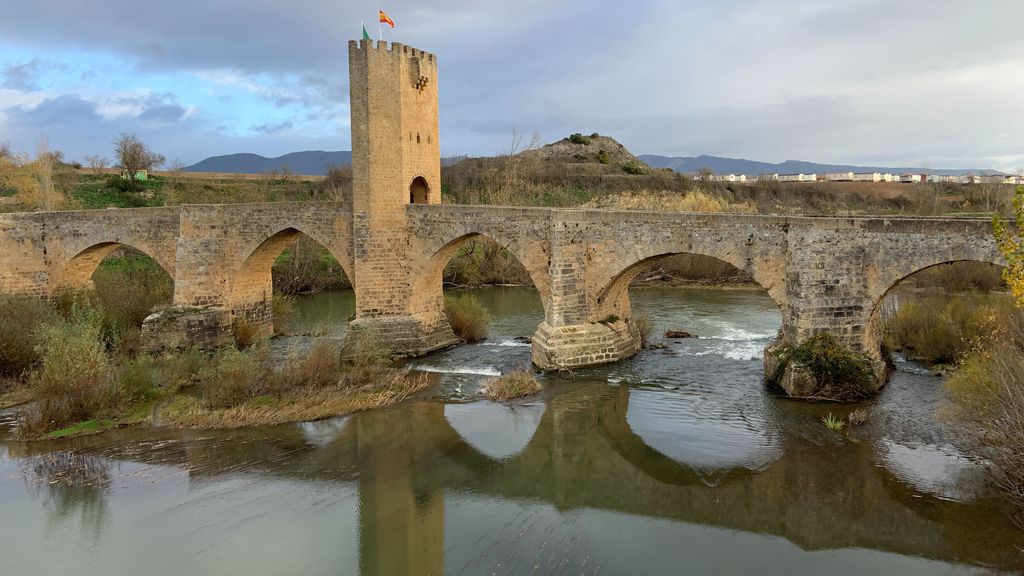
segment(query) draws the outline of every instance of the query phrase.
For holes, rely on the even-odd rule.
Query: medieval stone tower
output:
[[[405,45],[364,40],[349,42],[350,95],[353,175],[352,220],[354,282],[360,286],[356,300],[356,320],[350,325],[353,330],[371,328],[387,335],[397,348],[418,353],[453,343],[454,337],[443,314],[443,301],[439,288],[428,296],[414,286],[420,276],[419,264],[406,257],[413,239],[409,230],[411,204],[440,204],[440,152],[438,136],[438,104],[437,61],[434,55]]]
[[[379,213],[397,210],[410,203],[440,204],[440,153],[438,137],[438,107],[437,62],[433,54],[394,42],[388,50],[386,43],[369,41],[351,41],[349,45],[349,60],[353,174],[353,208],[355,212]]]

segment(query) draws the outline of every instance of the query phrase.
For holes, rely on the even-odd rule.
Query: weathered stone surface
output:
[[[192,347],[215,348],[227,345],[232,342],[232,315],[229,309],[219,308],[178,307],[169,308],[153,313],[145,319],[142,328],[143,347],[149,352],[154,353],[172,350],[179,350]]]

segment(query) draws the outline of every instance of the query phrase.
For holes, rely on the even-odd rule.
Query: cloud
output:
[[[40,90],[40,86],[37,82],[37,76],[42,65],[42,61],[38,58],[34,58],[30,61],[19,65],[10,65],[3,69],[2,73],[3,81],[0,85],[4,88],[26,92],[31,92]]]
[[[249,128],[254,132],[265,134],[272,134],[293,128],[293,123],[289,121],[286,121],[274,124],[267,124],[253,125]]]
[[[43,128],[70,123],[89,122],[97,120],[101,117],[97,112],[95,103],[89,102],[76,95],[64,95],[44,100],[35,107],[29,108],[19,106],[6,111],[7,121],[14,126],[19,126]]]
[[[438,54],[443,151],[485,155],[508,149],[512,128],[526,134],[539,129],[547,142],[577,131],[608,133],[637,153],[688,155],[711,153],[771,161],[793,158],[834,162],[870,161],[881,164],[953,163],[1000,167],[1023,161],[1024,117],[1018,111],[1024,73],[1024,37],[1015,28],[1024,18],[1024,3],[939,0],[737,0],[725,2],[650,0],[622,3],[564,0],[553,19],[550,4],[542,1],[441,0],[432,3],[392,0],[388,10],[398,25],[389,37]],[[348,148],[347,39],[359,36],[359,21],[373,21],[373,8],[331,0],[297,0],[286,7],[272,0],[223,0],[215,4],[193,0],[146,5],[144,16],[161,27],[129,27],[102,14],[142,13],[130,0],[15,2],[0,19],[0,52],[22,55],[1,71],[0,80],[10,93],[41,90],[49,103],[38,115],[53,117],[57,97],[78,97],[103,118],[100,127],[163,128],[152,136],[167,145],[166,156],[198,154],[194,141],[253,146],[261,153],[289,152],[278,146]],[[0,133],[5,133],[39,102],[19,100],[0,89]],[[81,61],[83,70],[57,78],[45,62]],[[65,100],[67,114],[87,114],[86,106]],[[75,147],[84,146],[89,134],[68,134]]]
[[[177,104],[158,104],[147,108],[137,117],[141,120],[145,120],[163,122],[174,122],[183,118],[186,112],[185,108]]]

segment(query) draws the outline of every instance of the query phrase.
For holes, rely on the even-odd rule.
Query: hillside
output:
[[[705,167],[717,174],[740,174],[755,175],[765,173],[791,174],[796,173],[859,172],[917,173],[947,175],[974,174],[982,175],[1001,173],[990,169],[965,168],[961,169],[947,168],[894,167],[820,164],[812,162],[793,160],[775,163],[703,155],[695,157],[670,157],[655,155],[642,155],[638,158],[653,168],[669,168],[680,173],[696,173]]]

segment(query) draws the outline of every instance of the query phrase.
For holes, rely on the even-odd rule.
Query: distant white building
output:
[[[746,175],[741,175],[730,174],[726,175],[715,175],[711,176],[711,180],[719,182],[746,182]]]
[[[817,181],[817,175],[813,173],[807,174],[800,173],[798,174],[782,174],[778,175],[778,180],[781,182],[813,182]]]
[[[1005,176],[1001,175],[987,175],[978,177],[978,183],[987,184],[1003,184]]]
[[[1005,176],[1003,184],[1008,184],[1015,185],[1024,184],[1024,177],[1020,176],[1010,175],[1012,176]]]
[[[860,182],[882,182],[882,174],[877,172],[871,172],[869,173],[854,173],[852,176],[853,181]]]
[[[919,174],[909,173],[899,174],[899,183],[920,183],[927,178],[925,175]]]
[[[839,172],[837,173],[826,173],[824,176],[824,180],[827,181],[839,182],[846,181],[854,181],[854,172]]]
[[[930,174],[926,176],[927,183],[957,183],[960,181],[958,176],[944,175],[934,174]]]

